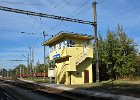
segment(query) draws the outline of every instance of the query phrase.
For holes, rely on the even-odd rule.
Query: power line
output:
[[[10,4],[15,4],[28,5],[41,5],[39,4],[34,4],[22,2],[17,2],[5,1],[0,1],[0,2]]]
[[[35,26],[35,24],[37,20],[36,18],[35,21],[34,21],[32,26],[31,31],[32,32]]]
[[[1,29],[3,30],[0,30],[0,31],[7,32],[13,32],[11,33],[15,32],[23,34],[27,34],[34,35],[36,33],[32,32],[28,32],[20,31],[22,32],[10,30]]]
[[[60,16],[51,15],[40,13],[39,13],[28,11],[17,9],[16,9],[5,7],[0,6],[0,10],[8,11],[18,13],[30,15],[43,17],[48,18],[57,19],[58,20],[67,21],[79,23],[85,24],[94,25],[94,23],[89,21],[84,21],[82,20],[69,18]],[[72,14],[79,10],[80,8],[84,6],[87,2],[86,2],[74,11],[73,12]]]
[[[70,14],[67,16],[70,16],[76,12],[88,3],[90,0],[88,0],[76,9]]]
[[[35,34],[33,33],[21,32],[23,34],[33,34],[31,35]]]
[[[57,5],[54,7],[56,8],[63,4],[65,2],[67,2],[67,0],[64,0]]]
[[[71,13],[66,17],[68,17],[75,13],[76,12],[88,3],[90,0],[88,0],[81,5],[81,6],[76,9]],[[61,22],[57,24],[53,27],[47,30],[46,32],[50,32],[48,31],[53,30],[58,26],[60,26]],[[55,6],[55,8],[59,6],[62,4],[63,3],[67,1],[68,0],[64,0],[59,4],[58,5],[58,6]],[[42,27],[42,20],[40,16],[41,25]],[[62,22],[63,22],[63,21],[62,20]]]
[[[33,32],[32,32],[34,28],[35,24],[37,20],[37,18],[35,18],[35,22],[34,20],[31,30],[31,32],[30,33],[24,32],[21,33],[34,35],[36,34]],[[25,41],[26,44],[24,45],[26,46],[25,49],[26,50],[30,43],[29,44],[29,40],[28,42],[29,38],[28,36],[27,41]],[[28,59],[28,57],[24,56],[26,55],[21,53],[21,56]],[[31,15],[31,17],[32,17],[32,16]]]
[[[26,60],[0,60],[1,61],[28,61]]]
[[[76,16],[78,16],[85,13],[86,12],[91,9],[93,8],[91,7],[89,7],[79,12]]]
[[[3,29],[3,30],[0,31],[9,32],[13,32],[22,33],[23,35],[23,33],[27,34],[31,34],[33,33],[22,32],[10,30],[6,31],[8,30]],[[15,55],[12,56],[14,57],[10,56],[10,58],[14,58],[13,57],[17,59],[20,59],[21,57],[21,56],[17,54]],[[16,53],[18,53],[17,49],[15,52]],[[27,51],[25,50],[21,51],[25,53],[24,51]],[[19,36],[18,34],[17,36]],[[13,52],[12,50],[11,52]],[[21,35],[20,34],[20,36],[21,36]],[[27,41],[26,40],[26,42],[27,42]]]
[[[120,16],[128,13],[138,8],[140,8],[140,6],[136,6],[138,7],[133,7],[133,8],[126,11],[122,12],[118,15],[111,18],[121,17]]]
[[[17,9],[6,7],[0,6],[0,10],[12,12],[17,13],[29,15],[42,17],[47,18],[55,19],[60,20],[66,21],[79,23],[83,24],[94,25],[94,23],[89,21],[85,21],[78,19],[74,19],[66,17],[52,15],[44,14],[45,13],[40,13],[29,11],[28,11]]]
[[[63,0],[63,1],[59,3],[49,10],[52,12],[57,8],[59,7],[61,9],[64,9],[65,5],[65,2],[67,5],[66,1],[67,3],[67,0]],[[58,14],[58,8],[56,13],[55,11],[55,14]],[[60,7],[61,5],[61,8]]]
[[[16,9],[5,7],[0,6],[0,10],[8,11],[18,13],[30,15],[43,17],[55,19],[67,21],[79,23],[85,24],[94,25],[94,23],[89,21],[85,21],[77,19],[73,19],[71,18],[58,16],[45,14],[41,13],[31,12],[32,11],[27,11]],[[90,1],[91,0],[88,0],[83,4],[70,14],[69,15],[69,16],[76,12],[77,11]],[[51,28],[47,31],[54,29],[59,25],[60,25],[60,23],[58,24],[54,27]]]
[[[76,9],[71,13],[66,17],[69,17],[80,9],[87,4],[90,0],[88,0],[81,5],[81,6]],[[61,22],[60,22],[53,27],[47,30],[46,32],[50,32],[48,31],[53,30],[58,26],[60,26],[63,21]]]
[[[105,1],[107,0],[103,0],[99,2],[98,3],[99,6],[101,4]]]

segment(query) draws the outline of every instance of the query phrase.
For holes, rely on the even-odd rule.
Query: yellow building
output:
[[[94,37],[82,34],[71,33],[67,32],[61,32],[56,35],[43,43],[44,46],[49,46],[50,50],[49,49],[50,55],[50,60],[55,60],[55,64],[56,66],[54,70],[55,76],[55,82],[58,84],[77,84],[92,83],[92,65],[93,51],[91,41],[91,39]]]

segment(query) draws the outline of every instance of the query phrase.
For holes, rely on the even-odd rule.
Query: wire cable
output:
[[[67,16],[69,17],[79,10],[80,9],[87,4],[90,0],[88,0],[85,2],[80,6],[76,9],[70,14]]]
[[[16,5],[14,4],[26,5],[41,5],[39,4],[34,4],[22,2],[17,2],[5,1],[0,1],[0,2],[8,4],[12,4]]]
[[[75,13],[76,12],[89,2],[91,0],[88,0],[85,2],[80,6],[67,16],[68,17]],[[63,21],[60,22],[53,27],[47,30],[47,32],[54,30],[55,28],[61,25]]]
[[[131,12],[132,11],[137,10],[135,9],[140,8],[140,6],[135,6],[137,7],[134,7],[126,11],[124,11],[120,13],[115,16],[111,17],[112,20],[114,17],[114,19],[121,16]]]

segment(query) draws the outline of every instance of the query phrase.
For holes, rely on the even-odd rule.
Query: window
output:
[[[53,46],[53,51],[57,50],[56,49],[56,45]]]
[[[67,45],[67,40],[63,41],[63,47],[66,47]]]
[[[73,40],[70,40],[70,47],[74,47],[75,43]]]
[[[61,49],[61,45],[62,43],[60,41],[59,45],[59,49]]]
[[[70,41],[68,39],[67,42],[66,46],[69,47]]]
[[[70,47],[74,47],[75,44],[73,40],[68,40],[67,46]]]
[[[64,43],[64,45],[67,45],[67,40],[65,40]]]
[[[64,47],[74,47],[75,43],[73,40],[67,40],[63,41],[63,42],[61,46]]]
[[[50,52],[54,51],[53,50],[53,46],[50,46]]]
[[[56,50],[56,44],[51,46],[50,47],[50,52],[52,52]]]

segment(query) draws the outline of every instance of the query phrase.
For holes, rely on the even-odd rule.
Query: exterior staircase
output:
[[[60,71],[59,70],[59,74],[57,76],[57,80],[59,84],[64,84],[66,81],[66,71],[67,73],[66,69],[66,65],[68,65],[64,63]],[[87,54],[86,53],[82,53],[76,57],[76,66],[77,66],[81,63],[87,58]]]
[[[63,64],[63,65],[57,77],[58,81],[58,83],[63,84],[65,83],[66,79],[65,80],[66,74],[66,64]]]
[[[87,54],[85,53],[83,54],[82,54],[76,58],[76,66],[77,66],[81,63],[87,58]]]

